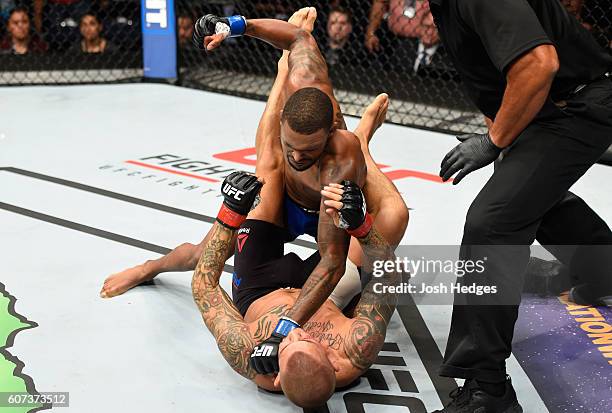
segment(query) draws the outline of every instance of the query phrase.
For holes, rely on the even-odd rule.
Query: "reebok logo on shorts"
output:
[[[249,235],[242,233],[244,234],[239,234],[237,238],[237,244],[239,252],[242,252],[243,247]]]

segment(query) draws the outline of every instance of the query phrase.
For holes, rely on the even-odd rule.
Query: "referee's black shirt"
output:
[[[511,63],[518,57],[539,45],[550,44],[555,46],[559,58],[560,68],[551,87],[550,98],[544,108],[550,107],[552,101],[561,100],[578,86],[599,77],[612,68],[612,57],[598,45],[592,36],[574,17],[569,15],[559,0],[430,0],[430,7],[443,42],[469,94],[476,105],[487,117],[494,119],[501,104],[506,85],[505,75]]]

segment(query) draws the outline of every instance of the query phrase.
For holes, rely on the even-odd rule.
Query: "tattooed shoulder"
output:
[[[268,338],[272,333],[273,328],[278,323],[278,319],[282,316],[287,314],[289,310],[290,306],[287,304],[283,304],[272,307],[266,314],[259,318],[256,322],[256,328],[253,337],[256,342],[260,342]]]

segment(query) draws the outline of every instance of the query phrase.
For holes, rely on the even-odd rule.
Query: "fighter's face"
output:
[[[291,331],[287,337],[282,341],[279,347],[279,354],[284,350],[290,345],[303,341],[304,342],[310,343],[316,346],[320,346],[322,345],[311,336],[311,335],[301,328],[299,328]]]
[[[324,151],[327,141],[328,133],[322,129],[310,135],[299,134],[291,129],[287,122],[282,122],[281,127],[281,141],[284,155],[289,165],[294,169],[298,171],[303,171],[308,169],[318,161]]]

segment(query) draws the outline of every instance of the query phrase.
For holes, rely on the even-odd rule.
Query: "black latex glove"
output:
[[[488,133],[483,134],[468,134],[457,137],[461,142],[446,155],[442,161],[439,175],[444,182],[451,178],[455,173],[459,172],[453,181],[454,185],[458,184],[466,175],[487,165],[495,161],[502,150],[493,143]]]

